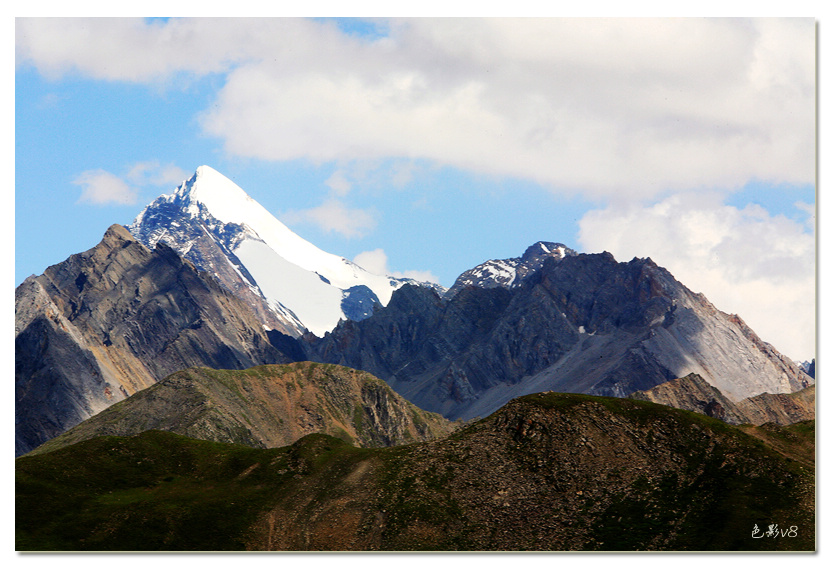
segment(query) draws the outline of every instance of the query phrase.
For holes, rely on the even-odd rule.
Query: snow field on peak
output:
[[[189,212],[198,214],[198,203],[203,204],[214,218],[224,223],[244,224],[254,231],[261,240],[284,260],[298,266],[307,271],[316,272],[337,288],[346,289],[356,285],[367,285],[377,296],[383,305],[387,304],[396,285],[389,277],[372,274],[341,257],[325,252],[297,235],[229,179],[213,169],[203,165],[197,169],[195,179],[188,191],[186,182],[177,190],[181,195],[189,197],[192,207],[187,208]],[[263,286],[261,278],[254,275],[258,283]],[[272,296],[263,289],[268,297]],[[280,296],[278,301],[285,302]]]
[[[234,252],[246,267],[255,280],[273,308],[281,304],[295,315],[315,335],[322,336],[337,325],[338,321],[345,318],[341,310],[342,290],[324,282],[318,275],[287,261],[267,245],[260,241],[252,239],[244,239]]]

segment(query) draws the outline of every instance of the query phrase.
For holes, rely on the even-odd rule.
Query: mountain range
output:
[[[647,257],[619,263],[610,253],[585,254],[551,241],[537,241],[513,258],[493,258],[467,270],[449,287],[373,274],[298,237],[226,177],[208,167],[199,167],[193,176],[146,207],[129,226],[112,225],[97,245],[26,279],[15,291],[16,544],[18,550],[809,550],[815,549],[815,362],[796,364],[757,336],[738,315],[724,313]]]
[[[396,391],[423,408],[454,418],[468,419],[489,414],[513,397],[548,390],[624,397],[694,372],[735,402],[763,393],[790,393],[810,385],[814,380],[769,344],[763,342],[739,317],[718,311],[703,295],[691,292],[648,258],[619,263],[609,254],[557,254],[540,263],[517,283],[509,276],[499,285],[488,276],[483,285],[467,282],[447,299],[426,288],[409,285],[395,292],[388,306],[362,322],[344,321],[322,339],[307,335],[302,341],[307,358],[366,370],[389,382]],[[525,257],[553,244],[537,243],[525,253]]]
[[[785,395],[813,384],[813,377],[755,335],[738,316],[721,313],[702,295],[690,291],[648,258],[619,263],[608,253],[582,255],[556,242],[536,242],[516,258],[490,260],[461,274],[448,291],[430,284],[370,274],[347,259],[326,253],[296,235],[226,177],[204,165],[170,195],[160,196],[139,214],[129,227],[111,226],[99,245],[29,278],[16,289],[16,454],[22,454],[108,407],[178,371],[200,366],[226,370],[305,360],[346,366],[374,374],[415,405],[456,420],[486,416],[517,396],[549,390],[625,397],[694,372],[734,402],[764,393]]]

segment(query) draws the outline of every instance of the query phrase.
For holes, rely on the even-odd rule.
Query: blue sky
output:
[[[815,269],[815,28],[813,20],[376,20],[188,20],[16,20],[15,127],[15,283],[96,244],[111,223],[128,224],[144,206],[206,164],[228,176],[297,233],[323,249],[392,273],[415,275],[449,285],[463,271],[487,259],[517,256],[538,239],[560,242],[582,252],[612,251],[619,261],[648,255],[725,312],[738,313],[764,338],[798,361],[814,355]]]

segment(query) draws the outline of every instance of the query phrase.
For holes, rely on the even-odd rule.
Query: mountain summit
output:
[[[450,298],[456,295],[461,289],[471,286],[486,288],[504,287],[509,288],[519,285],[528,277],[540,269],[543,263],[548,259],[561,260],[567,256],[576,256],[577,252],[560,243],[545,242],[541,241],[529,246],[521,257],[506,259],[492,259],[466,271],[459,276],[451,288],[446,292],[445,297]]]
[[[247,301],[260,316],[265,325],[291,335],[298,335],[307,330],[320,336],[332,329],[343,319],[360,319],[370,316],[376,304],[386,305],[395,289],[407,281],[370,273],[349,260],[323,251],[294,233],[228,178],[208,166],[200,166],[192,177],[181,184],[172,195],[162,195],[143,210],[128,228],[137,239],[151,249],[163,241],[199,268],[215,275],[223,285]]]

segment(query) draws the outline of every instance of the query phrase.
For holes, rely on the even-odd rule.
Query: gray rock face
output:
[[[489,415],[513,397],[543,391],[571,392],[624,397],[695,371],[733,402],[762,393],[790,393],[810,385],[813,381],[791,361],[760,340],[738,317],[721,313],[702,296],[691,292],[648,258],[619,263],[608,253],[572,255],[547,260],[517,285],[483,288],[471,283],[443,300],[425,288],[405,287],[396,291],[387,307],[363,322],[344,322],[323,339],[305,338],[307,358],[364,369],[386,380],[397,391],[420,407],[455,419]]]
[[[152,384],[171,373],[195,365],[237,369],[262,364],[286,361],[286,357],[271,345],[261,323],[246,305],[221,287],[210,276],[199,272],[163,243],[151,251],[136,241],[122,226],[111,226],[99,245],[47,269],[41,276],[31,276],[15,290],[15,334],[16,454],[22,454],[116,402]]]
[[[376,295],[371,289],[364,285],[357,285],[344,291],[344,296],[341,305],[343,311],[347,319],[358,320],[364,319],[370,317],[374,312],[377,307],[381,307],[380,301]]]

